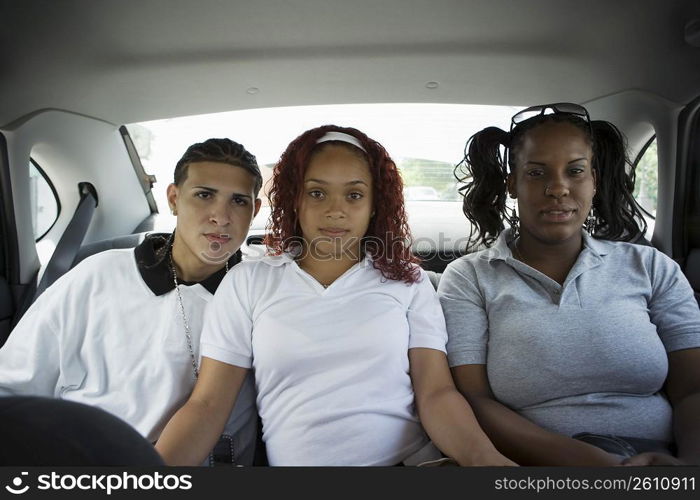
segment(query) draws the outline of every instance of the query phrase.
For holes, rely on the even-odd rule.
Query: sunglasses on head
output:
[[[510,133],[519,124],[529,119],[548,114],[566,114],[576,116],[585,120],[592,138],[593,134],[588,112],[585,107],[574,103],[552,103],[550,104],[536,105],[524,109],[513,115],[511,120]],[[509,148],[505,149],[505,165],[508,166],[509,158]]]
[[[585,107],[574,103],[554,103],[532,106],[522,110],[517,113],[512,117],[510,130],[512,131],[515,126],[529,119],[547,114],[568,114],[580,117],[586,121],[590,128],[590,117]]]

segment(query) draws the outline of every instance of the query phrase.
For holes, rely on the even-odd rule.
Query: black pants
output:
[[[151,445],[135,430],[122,420],[100,409],[77,403],[55,399],[36,397],[0,397],[0,465],[13,466],[152,466],[163,465],[162,459]]]

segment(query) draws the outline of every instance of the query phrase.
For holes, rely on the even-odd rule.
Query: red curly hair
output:
[[[295,210],[302,196],[305,172],[313,156],[328,144],[345,146],[362,155],[368,163],[373,182],[374,215],[363,239],[364,253],[371,255],[374,267],[387,279],[414,283],[419,280],[420,270],[416,265],[419,261],[410,250],[412,239],[405,211],[402,180],[396,165],[382,145],[355,128],[325,125],[306,131],[291,142],[274,168],[269,197],[272,209],[266,232],[265,242],[273,256],[292,250],[302,239],[302,233]],[[317,140],[329,132],[341,132],[355,137],[366,150],[366,154],[354,146],[342,141],[329,141],[317,145]]]

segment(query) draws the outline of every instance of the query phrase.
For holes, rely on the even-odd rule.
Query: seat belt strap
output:
[[[80,200],[73,216],[60,239],[41,279],[37,287],[34,300],[50,285],[70,269],[84,239],[98,203],[97,193],[93,185],[87,182],[80,182],[78,186],[80,194]]]

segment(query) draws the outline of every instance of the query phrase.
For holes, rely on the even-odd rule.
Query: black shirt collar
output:
[[[167,293],[174,289],[174,284],[169,264],[168,256],[173,234],[161,233],[154,233],[146,236],[143,242],[135,248],[134,252],[137,266],[142,279],[155,295],[159,296]],[[205,289],[214,294],[219,284],[227,271],[223,268],[199,282]],[[235,265],[241,261],[240,249],[228,260],[229,268]],[[197,282],[189,282],[177,279],[179,284],[192,285]]]

